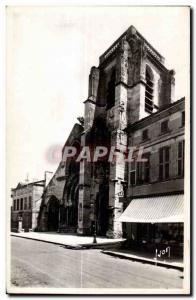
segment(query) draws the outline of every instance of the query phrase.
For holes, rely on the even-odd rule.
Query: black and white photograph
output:
[[[81,294],[130,295],[134,294],[181,295],[190,295],[190,223],[190,169],[190,10],[188,6],[33,6],[21,6],[7,5],[6,10],[6,194],[7,276],[6,289],[8,294]]]

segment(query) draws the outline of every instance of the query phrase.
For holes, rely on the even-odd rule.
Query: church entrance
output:
[[[59,220],[59,204],[58,199],[54,196],[52,196],[49,201],[48,212],[48,231],[56,231],[58,230]]]
[[[64,212],[61,219],[60,230],[66,232],[75,232],[77,231],[78,223],[78,208],[79,188],[79,178],[77,174],[75,175],[70,175],[66,183],[64,190],[63,201],[64,199]]]
[[[73,186],[72,192],[68,201],[68,206],[66,208],[66,221],[67,227],[68,227],[73,230],[75,229],[75,230],[77,229],[78,221],[78,188],[77,186]]]
[[[101,236],[105,236],[108,229],[109,217],[109,212],[108,208],[109,202],[109,186],[107,185],[101,185],[99,191],[99,193],[97,193],[96,202],[96,211],[97,229],[97,234]]]

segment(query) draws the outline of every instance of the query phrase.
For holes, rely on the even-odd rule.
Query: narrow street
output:
[[[77,250],[65,249],[64,247],[52,244],[15,237],[12,237],[11,250],[11,281],[13,286],[26,287],[39,287],[74,288],[147,288],[182,288],[183,281],[182,276],[182,272],[176,270],[164,268],[123,259],[108,256],[104,254],[99,250],[92,249],[88,250]]]

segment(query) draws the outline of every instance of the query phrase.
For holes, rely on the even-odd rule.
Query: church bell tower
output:
[[[123,207],[124,187],[126,183],[126,163],[119,158],[125,155],[128,147],[127,140],[126,127],[156,112],[163,107],[174,101],[174,87],[175,83],[173,70],[168,70],[164,65],[164,59],[134,27],[130,26],[127,31],[118,38],[100,57],[99,66],[91,68],[91,72],[89,76],[89,93],[88,98],[85,102],[84,128],[84,132],[82,136],[82,146],[90,145],[90,134],[95,128],[97,119],[109,133],[108,147],[114,150],[116,154],[114,159],[109,162],[109,175],[107,178],[109,190],[108,199],[101,198],[101,201],[107,201],[107,227],[106,236],[110,237],[117,238],[122,236],[122,223],[118,221],[119,217],[123,211]],[[97,180],[97,185],[94,175],[92,178],[92,164],[82,161],[80,167],[80,179],[79,206],[83,208],[83,213],[79,221],[78,233],[85,234],[90,226],[91,205],[96,198],[99,190],[100,181]]]

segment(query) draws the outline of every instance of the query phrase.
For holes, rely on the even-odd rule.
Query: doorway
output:
[[[96,197],[96,210],[97,228],[97,234],[101,236],[105,236],[108,229],[109,219],[109,212],[108,208],[109,202],[109,186],[107,185],[101,185]]]
[[[48,231],[56,231],[58,230],[59,220],[59,204],[58,199],[54,196],[52,196],[49,201],[48,212]]]

